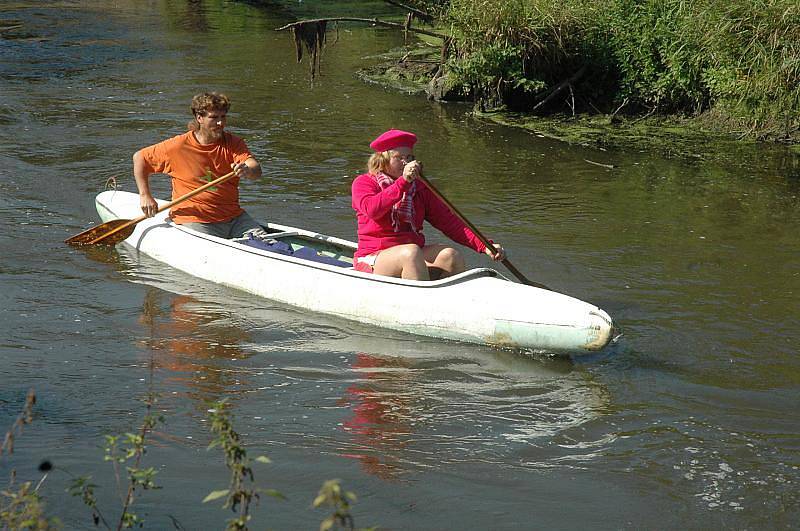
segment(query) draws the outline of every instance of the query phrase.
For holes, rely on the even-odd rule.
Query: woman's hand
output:
[[[497,261],[502,261],[507,258],[506,253],[502,246],[498,243],[493,243],[494,250],[490,247],[485,247],[484,253],[488,255],[492,260]]]
[[[406,181],[412,182],[421,174],[422,168],[421,164],[417,160],[406,163],[403,169],[403,176]]]

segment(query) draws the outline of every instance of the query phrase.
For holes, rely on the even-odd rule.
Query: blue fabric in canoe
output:
[[[322,255],[312,248],[304,247],[294,250],[291,245],[285,242],[273,239],[267,240],[262,240],[251,236],[250,239],[240,241],[240,243],[256,248],[284,255],[292,256],[311,261],[342,267],[351,267],[351,264],[333,257]]]

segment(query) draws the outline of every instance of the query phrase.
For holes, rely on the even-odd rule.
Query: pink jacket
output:
[[[353,257],[366,256],[399,244],[415,243],[421,247],[425,246],[425,239],[421,232],[414,232],[409,223],[402,223],[398,232],[394,231],[391,219],[391,207],[400,200],[404,192],[412,185],[401,176],[385,189],[381,189],[375,177],[369,174],[362,174],[355,179],[352,185],[352,205],[357,214],[358,249]],[[421,228],[425,220],[453,240],[480,253],[484,253],[485,247],[472,231],[457,218],[422,182],[418,180],[414,197],[414,225]]]

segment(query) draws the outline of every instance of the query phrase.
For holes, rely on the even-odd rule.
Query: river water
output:
[[[144,397],[153,392],[165,421],[152,436],[143,465],[155,467],[160,490],[141,494],[133,508],[149,528],[221,529],[231,513],[201,499],[228,484],[220,449],[208,450],[207,400],[227,399],[250,456],[269,455],[272,465],[254,464],[256,484],[283,492],[285,501],[265,497],[254,511],[253,528],[314,529],[326,513],[310,506],[323,480],[337,478],[359,497],[352,509],[356,525],[400,529],[629,528],[791,528],[800,519],[800,366],[798,332],[800,321],[800,166],[797,156],[781,148],[746,145],[691,162],[647,152],[578,147],[474,120],[463,105],[443,106],[362,83],[353,75],[371,56],[402,45],[402,37],[390,31],[351,25],[330,33],[319,79],[310,83],[307,62],[297,65],[289,35],[273,31],[298,16],[386,14],[392,8],[376,2],[325,3],[327,12],[298,3],[294,9],[227,1],[18,1],[4,2],[0,23],[0,429],[10,428],[31,388],[38,394],[34,420],[16,440],[14,455],[0,457],[0,488],[13,468],[21,480],[38,480],[37,464],[47,458],[57,467],[40,487],[49,514],[60,516],[67,528],[89,528],[90,512],[64,492],[71,475],[92,475],[103,515],[114,522],[121,508],[112,466],[103,460],[103,436],[135,431],[145,414]],[[192,94],[208,89],[225,91],[234,101],[228,128],[244,137],[266,170],[263,180],[242,184],[242,202],[254,216],[355,239],[348,185],[366,162],[369,140],[390,126],[413,130],[421,137],[416,152],[441,191],[483,231],[509,248],[514,264],[531,278],[605,308],[623,328],[624,336],[604,352],[582,358],[553,358],[425,339],[328,319],[189,278],[156,262],[133,258],[124,248],[75,250],[62,242],[97,221],[92,198],[114,176],[122,189],[134,190],[130,158],[136,149],[183,131]],[[166,196],[167,179],[154,177],[155,190]]]

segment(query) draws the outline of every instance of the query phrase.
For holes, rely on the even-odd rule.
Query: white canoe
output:
[[[564,294],[512,282],[493,269],[477,268],[439,281],[411,281],[358,272],[351,268],[354,242],[274,223],[264,225],[271,239],[292,245],[293,254],[283,254],[252,246],[262,243],[223,239],[193,231],[170,222],[165,211],[138,224],[132,235],[123,242],[137,251],[194,276],[293,306],[358,322],[430,337],[504,347],[577,354],[600,350],[611,341],[614,330],[612,320],[607,313],[595,306]],[[122,191],[104,191],[96,197],[96,208],[103,222],[115,219],[132,219],[141,215],[138,195]],[[317,261],[316,256],[326,257],[328,264]]]

